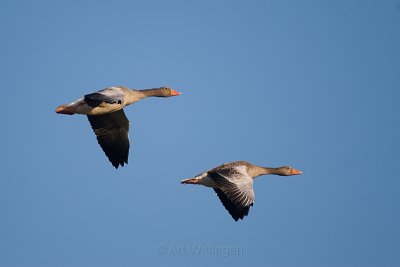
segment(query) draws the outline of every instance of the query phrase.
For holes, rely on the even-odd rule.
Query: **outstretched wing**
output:
[[[102,149],[114,167],[118,169],[119,165],[123,166],[128,163],[129,148],[130,146],[128,132],[129,134],[129,122],[122,108],[121,110],[115,112],[107,114],[99,115],[87,115],[88,119],[95,134],[96,134],[97,140]]]
[[[250,208],[250,206],[254,206],[252,202],[249,206],[240,207],[230,200],[224,192],[220,189],[218,189],[214,188],[214,190],[217,194],[220,200],[225,208],[229,213],[235,221],[237,221],[244,218],[244,216],[247,216],[249,212]]]
[[[247,173],[244,166],[235,166],[237,167],[226,169],[222,169],[215,171],[210,171],[208,175],[219,187],[214,189],[222,203],[227,210],[233,218],[236,221],[243,218],[248,215],[250,206],[253,206],[254,200],[253,180]]]
[[[124,92],[118,87],[111,87],[99,91],[97,92],[85,95],[84,98],[85,103],[92,107],[96,107],[100,105],[101,103],[116,104],[122,104],[124,101]]]

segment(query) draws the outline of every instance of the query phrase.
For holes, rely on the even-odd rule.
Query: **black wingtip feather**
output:
[[[123,166],[128,163],[129,149],[129,140],[128,135],[129,127],[129,123],[122,109],[113,113],[102,115],[87,115],[88,119],[96,136],[98,142],[100,146],[104,152],[114,168],[118,169],[119,166]]]
[[[239,219],[243,220],[245,216],[247,216],[249,212],[250,208],[250,206],[254,206],[252,202],[249,206],[242,207],[244,208],[238,206],[231,201],[229,199],[223,192],[222,190],[214,188],[214,190],[217,194],[223,205],[235,221],[238,221]]]

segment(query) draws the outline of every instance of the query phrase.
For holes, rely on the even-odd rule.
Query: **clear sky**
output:
[[[53,266],[67,267],[189,266],[400,266],[400,155],[400,2],[396,0],[285,1],[200,1],[188,0],[174,1],[1,1],[0,3],[0,68],[3,98],[1,102],[0,267]],[[115,171],[102,152],[85,116],[64,116],[54,113],[55,107],[111,85],[123,85],[136,89],[169,86],[184,93],[180,97],[147,99],[125,109],[131,123],[131,151],[128,165]],[[303,171],[303,175],[288,177],[262,176],[255,181],[256,203],[244,221],[234,222],[212,190],[206,187],[183,185],[179,182],[225,162],[244,159],[257,165],[272,166],[290,165]]]

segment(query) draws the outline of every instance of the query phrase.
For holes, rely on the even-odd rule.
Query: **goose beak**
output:
[[[181,95],[181,92],[179,92],[175,90],[171,89],[171,96],[174,96]]]
[[[292,169],[292,175],[298,175],[302,174],[302,171],[296,169]]]

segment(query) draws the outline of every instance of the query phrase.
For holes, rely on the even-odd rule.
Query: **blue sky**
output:
[[[1,54],[0,66],[3,97],[1,108],[0,249],[0,266],[72,266],[205,266],[400,266],[399,156],[400,116],[400,1],[146,1],[4,1],[0,4]],[[55,106],[77,99],[85,94],[113,85],[123,85],[136,89],[169,86],[182,92],[181,97],[147,99],[127,108],[126,113],[131,122],[131,151],[128,166],[115,170],[101,151],[85,116],[62,116],[54,113]],[[256,203],[244,221],[234,222],[211,189],[195,186],[184,186],[178,182],[227,161],[244,160],[263,166],[291,165],[303,171],[303,175],[292,177],[262,176],[255,181]]]

